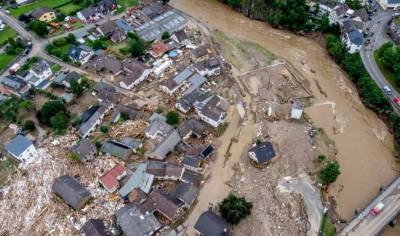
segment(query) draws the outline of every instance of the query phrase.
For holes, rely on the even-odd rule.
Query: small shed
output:
[[[272,160],[276,155],[275,151],[271,142],[264,142],[262,143],[257,145],[251,148],[248,152],[250,158],[258,164],[266,164]]]
[[[84,205],[88,202],[91,197],[91,195],[89,191],[83,186],[74,178],[68,175],[63,175],[56,179],[52,187],[53,192],[59,196],[69,205],[75,209],[78,210],[84,207]]]
[[[293,119],[297,119],[297,120],[301,119],[304,108],[304,104],[300,101],[299,100],[295,100],[292,105],[291,118]]]

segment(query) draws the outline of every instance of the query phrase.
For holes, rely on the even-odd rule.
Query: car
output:
[[[385,85],[383,88],[383,89],[387,95],[391,95],[392,93],[392,92],[389,86]]]
[[[399,107],[400,105],[400,97],[398,97],[392,100],[395,102]]]
[[[5,10],[5,13],[9,15],[10,15],[10,11],[9,10]]]

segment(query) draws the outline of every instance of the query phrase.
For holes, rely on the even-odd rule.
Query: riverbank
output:
[[[379,192],[379,187],[388,184],[396,175],[393,153],[393,139],[384,123],[372,112],[366,108],[361,102],[354,87],[346,77],[345,73],[332,61],[325,49],[318,45],[312,40],[284,31],[276,30],[264,23],[251,20],[216,1],[210,0],[199,1],[189,0],[175,0],[170,3],[175,7],[183,11],[201,21],[212,30],[217,29],[248,41],[257,43],[276,55],[285,59],[295,66],[309,80],[314,97],[313,103],[322,105],[312,107],[306,111],[317,127],[321,127],[325,132],[335,143],[338,151],[337,158],[341,166],[341,174],[335,184],[330,187],[329,193],[334,196],[338,206],[338,211],[342,219],[353,218],[355,210],[364,206]]]

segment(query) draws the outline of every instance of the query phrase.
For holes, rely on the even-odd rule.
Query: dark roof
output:
[[[211,144],[201,152],[201,156],[204,158],[207,158],[214,150],[213,146]]]
[[[180,183],[176,186],[173,196],[178,199],[184,203],[189,206],[192,205],[192,204],[197,197],[199,192],[199,189],[193,185],[192,184],[184,183]]]
[[[195,156],[185,155],[182,161],[182,164],[188,166],[195,167],[195,168],[199,167],[201,160],[198,156]]]
[[[91,6],[89,7],[88,7],[80,11],[81,14],[86,18],[90,18],[90,17],[95,15],[96,13],[96,8]]]
[[[93,48],[92,50],[91,48],[84,45],[80,45],[78,46],[74,46],[70,48],[69,52],[69,56],[75,60],[79,60],[80,58],[81,53],[84,51],[89,52],[93,52]]]
[[[102,152],[104,152],[122,159],[126,159],[132,154],[132,150],[126,146],[125,145],[113,140],[109,140],[103,145],[102,150]]]
[[[40,74],[44,71],[48,70],[50,67],[50,66],[47,61],[46,61],[42,59],[33,64],[31,70],[38,74]]]
[[[148,6],[146,6],[140,11],[143,13],[148,17],[151,19],[152,19],[163,13],[163,7],[161,3],[157,2],[153,4]]]
[[[363,23],[355,20],[349,19],[351,20],[347,20],[343,22],[343,28],[345,32],[349,32],[354,30],[358,30],[362,31],[363,29],[363,25],[364,27]]]
[[[273,159],[275,156],[276,155],[272,144],[271,142],[264,142],[262,143],[257,145],[251,148],[249,151],[254,153],[258,163],[261,164],[265,163]]]
[[[100,219],[90,219],[83,225],[82,230],[85,236],[111,236],[111,233],[107,232],[107,230],[102,220]]]
[[[97,111],[100,106],[96,105],[94,106],[92,106],[83,113],[80,118],[80,123],[83,123],[90,119],[90,116],[91,118],[93,114]]]
[[[187,94],[180,98],[177,102],[183,109],[188,110],[192,108],[194,102],[199,101],[197,102],[203,101],[210,96],[206,93],[198,89],[196,89],[191,93]]]
[[[115,75],[121,72],[122,70],[122,66],[121,62],[111,55],[104,55],[104,54],[95,57],[87,63],[84,66],[84,68],[94,71],[98,73],[103,72],[107,72],[111,73]]]
[[[347,33],[350,41],[355,44],[358,45],[362,45],[363,41],[363,37],[362,33],[356,30],[352,31],[351,31]]]
[[[198,120],[194,118],[189,118],[191,119],[186,120],[178,127],[178,131],[182,138],[186,136],[191,132],[199,136],[202,136],[205,129],[204,125]]]
[[[108,35],[114,32],[116,28],[115,22],[113,21],[107,21],[107,22],[99,26],[98,27],[104,35]]]
[[[209,49],[208,45],[204,45],[202,46],[201,46],[195,49],[191,50],[192,54],[197,58],[199,58],[205,56],[207,53],[208,55],[208,47]]]
[[[94,90],[97,91],[97,95],[99,99],[104,100],[109,100],[115,103],[118,101],[119,97],[119,96],[114,86],[108,84],[103,82],[98,82],[95,86]]]
[[[153,213],[156,211],[160,212],[162,214],[169,219],[173,221],[174,220],[179,216],[181,204],[181,201],[171,196],[164,193],[157,189],[152,192],[151,193],[148,198],[147,201],[140,206],[140,210],[142,214]]]
[[[118,120],[120,116],[121,113],[126,112],[128,115],[128,119],[133,120],[135,119],[138,112],[138,111],[133,108],[129,106],[125,106],[121,104],[118,104],[114,112],[113,113],[111,120],[113,122],[118,122]]]
[[[90,192],[84,187],[75,179],[72,177],[68,175],[65,175],[58,177],[55,181],[52,187],[53,191],[58,195],[69,205],[75,209],[79,209],[83,207],[90,198]]]
[[[334,9],[334,10],[338,16],[340,16],[346,13],[349,8],[348,7],[346,4],[338,3],[337,7],[336,5]]]
[[[368,14],[365,8],[360,8],[362,9],[355,10],[353,14],[353,16],[360,17],[363,21],[367,21],[369,16],[368,15]],[[398,1],[400,4],[400,0]]]
[[[230,234],[229,225],[223,218],[215,214],[212,210],[208,210],[200,215],[200,216],[194,227],[194,228],[204,236],[221,236],[228,235]]]
[[[40,18],[43,14],[50,12],[55,12],[54,10],[48,7],[39,7],[41,8],[36,8],[36,9],[32,11],[31,15],[36,18]]]
[[[26,138],[22,135],[18,135],[8,143],[5,145],[5,149],[11,154],[15,156],[19,156],[20,155],[28,148],[32,145],[33,145],[32,141]]]
[[[187,39],[188,39],[188,37],[186,33],[183,29],[180,30],[175,33],[175,35],[176,37],[179,42],[181,42]]]
[[[87,160],[87,155],[88,155],[94,151],[96,150],[96,146],[88,139],[82,139],[79,143],[79,144],[73,146],[72,148],[74,153],[76,153],[81,161],[83,161]]]
[[[201,175],[193,171],[191,171],[187,169],[185,169],[181,179],[183,181],[181,182],[193,184],[197,186],[200,184],[201,179]]]

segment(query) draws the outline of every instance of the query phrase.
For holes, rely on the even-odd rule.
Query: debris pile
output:
[[[146,121],[142,120],[132,120],[134,121],[129,120],[121,124],[116,125],[110,132],[110,137],[115,139],[116,138],[126,137],[127,136],[136,138],[141,137],[143,136],[144,132],[144,130],[148,127],[148,123]]]
[[[103,156],[98,157],[92,162],[82,164],[72,160],[70,156],[70,148],[77,139],[75,135],[67,135],[60,137],[49,137],[38,151],[38,156],[33,157],[25,163],[20,165],[20,170],[14,178],[11,184],[5,190],[3,194],[3,199],[0,203],[0,212],[1,216],[0,231],[0,235],[43,235],[47,234],[62,235],[76,235],[84,223],[91,218],[100,218],[104,219],[105,224],[109,226],[112,224],[112,217],[116,210],[121,207],[118,198],[108,195],[104,189],[100,188],[97,178],[106,171],[110,169],[117,164],[117,160]],[[85,208],[80,211],[74,211],[62,200],[52,192],[52,185],[55,179],[65,173],[74,177],[86,187],[91,193],[93,199]]]

